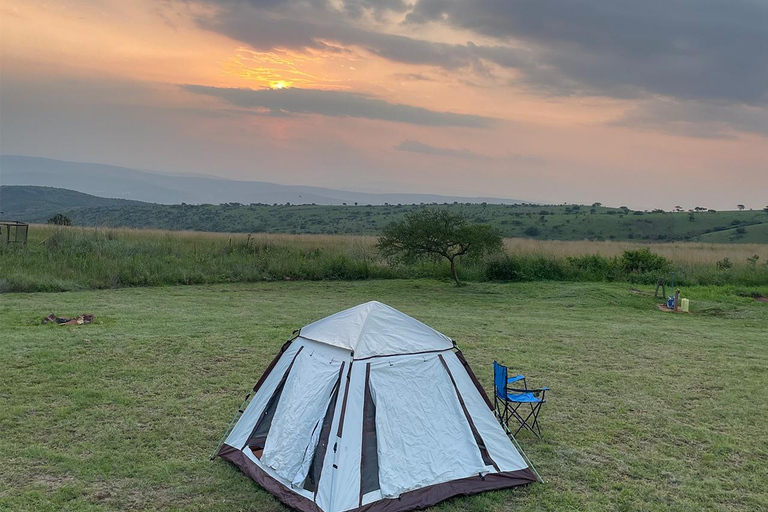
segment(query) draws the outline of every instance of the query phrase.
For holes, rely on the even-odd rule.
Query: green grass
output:
[[[420,319],[457,340],[485,387],[490,390],[494,357],[527,375],[531,384],[551,387],[542,417],[545,436],[541,442],[522,434],[519,440],[548,483],[450,500],[435,509],[454,512],[605,510],[755,511],[768,509],[768,445],[764,436],[768,417],[768,341],[768,306],[738,294],[768,294],[768,287],[746,288],[702,287],[682,290],[693,301],[691,316],[657,312],[649,286],[633,292],[629,284],[542,283],[474,284],[461,288],[423,279],[353,282],[291,282],[121,289],[48,294],[5,294],[0,302],[0,510],[25,511],[179,510],[202,511],[286,511],[284,507],[227,462],[206,460],[238,405],[292,330],[313,320],[367,300],[378,299]],[[97,324],[76,327],[42,326],[39,321],[52,311],[60,315],[96,313]]]
[[[699,236],[698,240],[708,243],[765,243],[768,238],[768,223],[759,224],[709,233]]]
[[[30,240],[26,246],[0,244],[0,292],[69,291],[73,290],[183,284],[201,284],[282,280],[357,280],[403,278],[428,278],[451,279],[447,260],[406,265],[395,265],[381,257],[375,246],[375,238],[337,235],[237,235],[221,233],[171,232],[101,228],[55,228],[51,226],[32,226]],[[615,242],[538,242],[507,240],[504,253],[477,260],[462,259],[458,265],[460,279],[468,281],[627,281],[649,284],[675,270],[677,283],[687,285],[721,284],[768,285],[768,245],[748,244],[626,244]],[[733,268],[718,269],[719,258],[728,258]],[[758,252],[763,255],[749,265],[747,258]],[[633,253],[643,258],[629,258]],[[666,256],[655,255],[663,251]]]

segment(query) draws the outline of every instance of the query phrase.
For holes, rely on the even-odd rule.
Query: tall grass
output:
[[[93,228],[53,228],[49,226],[33,226],[28,246],[0,246],[0,292],[64,291],[82,289],[274,280],[375,279],[424,277],[450,279],[449,267],[441,262],[405,266],[391,265],[380,257],[375,248],[376,237],[332,235],[242,235],[236,234]],[[559,280],[578,281],[631,281],[651,284],[659,277],[674,271],[679,284],[723,284],[768,285],[768,246],[759,245],[691,244],[648,245],[613,242],[544,242],[508,239],[504,254],[477,261],[464,261],[460,266],[460,278],[471,281],[497,280],[506,281]],[[747,259],[755,254],[760,257],[750,263]],[[717,265],[726,258],[731,266]]]

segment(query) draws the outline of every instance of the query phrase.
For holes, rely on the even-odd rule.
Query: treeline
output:
[[[621,208],[567,206],[466,204],[450,204],[440,206],[463,216],[473,223],[491,225],[507,237],[522,237],[546,240],[563,240],[672,241],[695,240],[708,233],[733,230],[730,242],[746,241],[759,242],[764,240],[751,238],[750,226],[768,222],[768,214],[762,211],[643,212]],[[67,214],[75,225],[250,233],[321,234],[379,234],[385,225],[423,207],[422,205],[338,206],[244,205],[232,203],[219,205],[162,205],[86,208],[76,209]]]

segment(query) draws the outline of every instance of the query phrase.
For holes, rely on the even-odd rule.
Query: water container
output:
[[[689,312],[689,306],[690,304],[689,299],[685,298],[682,298],[681,301],[681,307],[683,312]]]
[[[670,296],[667,301],[667,308],[670,309],[674,309],[674,296]]]

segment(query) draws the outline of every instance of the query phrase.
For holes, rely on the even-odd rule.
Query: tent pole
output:
[[[539,482],[543,484],[546,483],[528,457],[513,435],[509,436],[513,442],[520,453],[528,465],[532,470],[536,476]]]
[[[532,470],[540,483],[544,484],[546,483],[537,470],[525,452],[517,441],[514,435],[512,435],[510,429],[505,423],[501,422],[502,426],[525,461]]]
[[[223,436],[218,444],[210,456],[209,460],[214,460],[225,441],[227,437],[230,433],[239,415],[240,415],[244,412],[245,406],[251,396],[251,392],[249,392],[240,406],[229,424],[226,429]]]

